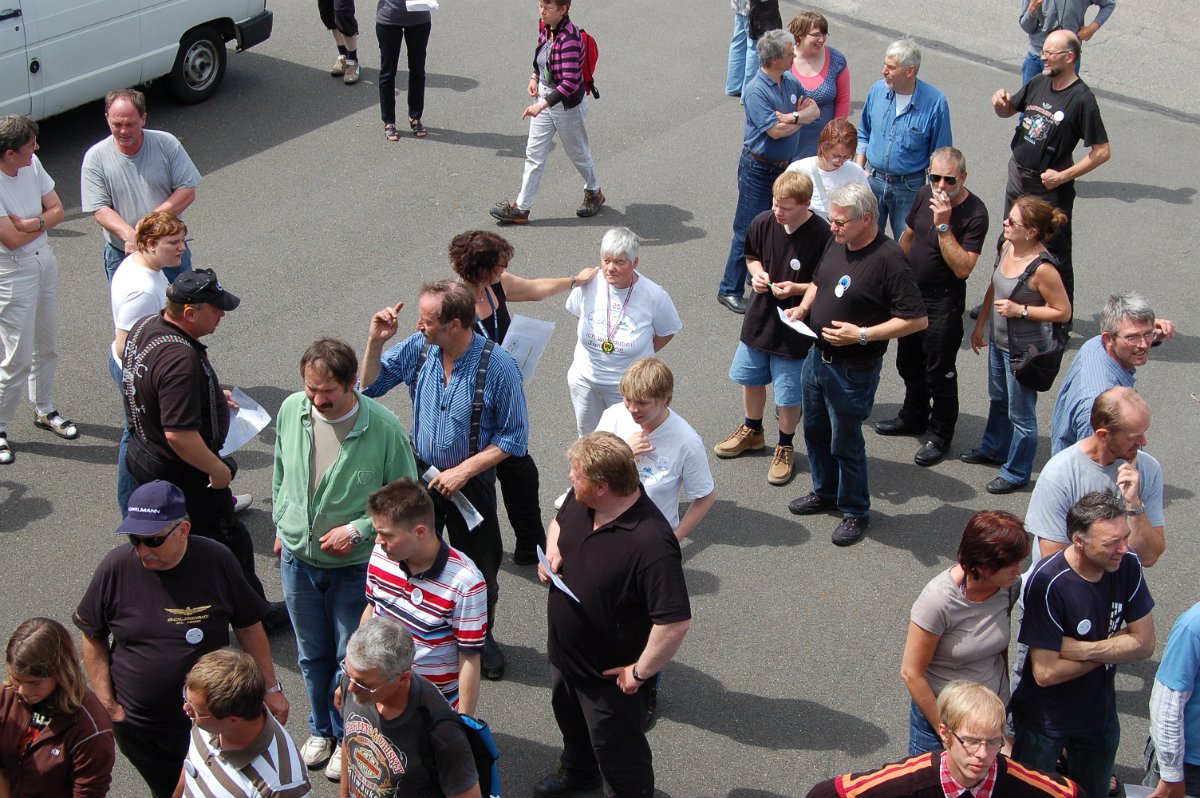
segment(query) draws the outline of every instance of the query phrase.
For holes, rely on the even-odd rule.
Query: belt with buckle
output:
[[[780,169],[787,169],[790,163],[785,161],[783,162],[771,161],[749,150],[747,146],[743,149],[755,160],[761,163]]]
[[[924,178],[925,174],[924,170],[906,174],[897,174],[887,173],[877,169],[871,168],[869,175],[890,184],[906,181],[912,178]]]

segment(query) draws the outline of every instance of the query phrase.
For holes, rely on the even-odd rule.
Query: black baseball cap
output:
[[[209,304],[223,311],[232,311],[240,305],[240,298],[225,290],[212,269],[196,269],[180,274],[168,288],[166,297],[177,304]]]

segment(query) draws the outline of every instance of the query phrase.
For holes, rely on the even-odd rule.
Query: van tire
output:
[[[200,27],[188,32],[181,40],[176,60],[169,77],[170,89],[176,100],[183,104],[195,104],[205,101],[215,93],[222,81],[225,73],[227,56],[224,38],[212,28]]]

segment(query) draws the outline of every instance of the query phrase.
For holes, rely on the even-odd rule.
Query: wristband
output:
[[[644,678],[638,674],[637,668],[637,664],[634,663],[631,670],[632,675],[635,680],[640,683],[644,683],[654,676]]]
[[[1134,517],[1139,516],[1144,514],[1146,510],[1144,505],[1134,508],[1127,508],[1124,513],[1126,517]]]
[[[281,683],[277,680],[276,686],[272,687],[265,690],[265,694],[269,695],[283,692],[283,688]]]

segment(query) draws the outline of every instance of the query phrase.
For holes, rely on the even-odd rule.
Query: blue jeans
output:
[[[1004,462],[999,473],[1000,477],[1015,485],[1026,485],[1030,479],[1038,441],[1036,410],[1037,392],[1021,384],[1011,372],[1009,354],[992,343],[989,347],[988,389],[990,401],[989,412],[979,452],[988,458]]]
[[[329,568],[315,567],[303,561],[285,547],[282,552],[280,570],[285,600],[297,639],[298,660],[311,707],[308,721],[311,735],[341,740],[343,733],[342,716],[334,707],[332,698],[337,682],[339,664],[344,656],[348,639],[357,628],[366,604],[365,592],[367,563]]]
[[[1119,719],[1114,711],[1100,732],[1080,737],[1048,737],[1032,729],[1019,717],[1015,717],[1015,734],[1011,758],[1024,765],[1048,773],[1053,773],[1059,754],[1065,749],[1067,753],[1068,776],[1089,796],[1108,796],[1110,780],[1120,739]]]
[[[755,160],[743,147],[738,166],[738,201],[733,222],[733,236],[727,261],[718,292],[720,296],[743,296],[748,275],[744,254],[745,237],[751,222],[757,215],[771,208],[773,196],[772,192],[774,181],[784,170]]]
[[[837,363],[825,363],[818,348],[814,346],[807,357],[802,375],[804,412],[803,428],[814,493],[827,501],[835,498],[839,510],[846,516],[864,518],[869,515],[870,501],[865,445],[861,424],[870,416],[880,376],[882,360],[876,360],[872,368],[863,368]]]
[[[127,256],[122,249],[117,248],[106,242],[103,253],[103,260],[107,280],[110,284],[118,267]],[[181,273],[192,270],[192,261],[190,248],[185,244],[185,250],[182,256],[180,266],[163,268],[162,272],[169,282],[173,282]]]
[[[879,204],[877,222],[879,230],[885,231],[889,221],[894,239],[899,239],[905,228],[905,220],[920,189],[926,182],[923,174],[890,183],[871,173],[868,179],[869,185]]]
[[[731,37],[725,93],[729,96],[740,96],[748,83],[760,66],[755,41],[749,38],[749,26],[748,17],[735,13],[733,33]]]
[[[129,497],[133,491],[137,487],[137,483],[130,471],[126,462],[126,454],[129,446],[130,438],[127,417],[125,413],[125,398],[122,367],[113,359],[111,352],[107,352],[106,357],[110,373],[116,384],[121,401],[123,424],[123,431],[119,446],[117,470],[117,500],[122,519],[127,515]]]
[[[944,745],[914,700],[910,702],[908,756],[910,757],[931,751],[942,750]]]

